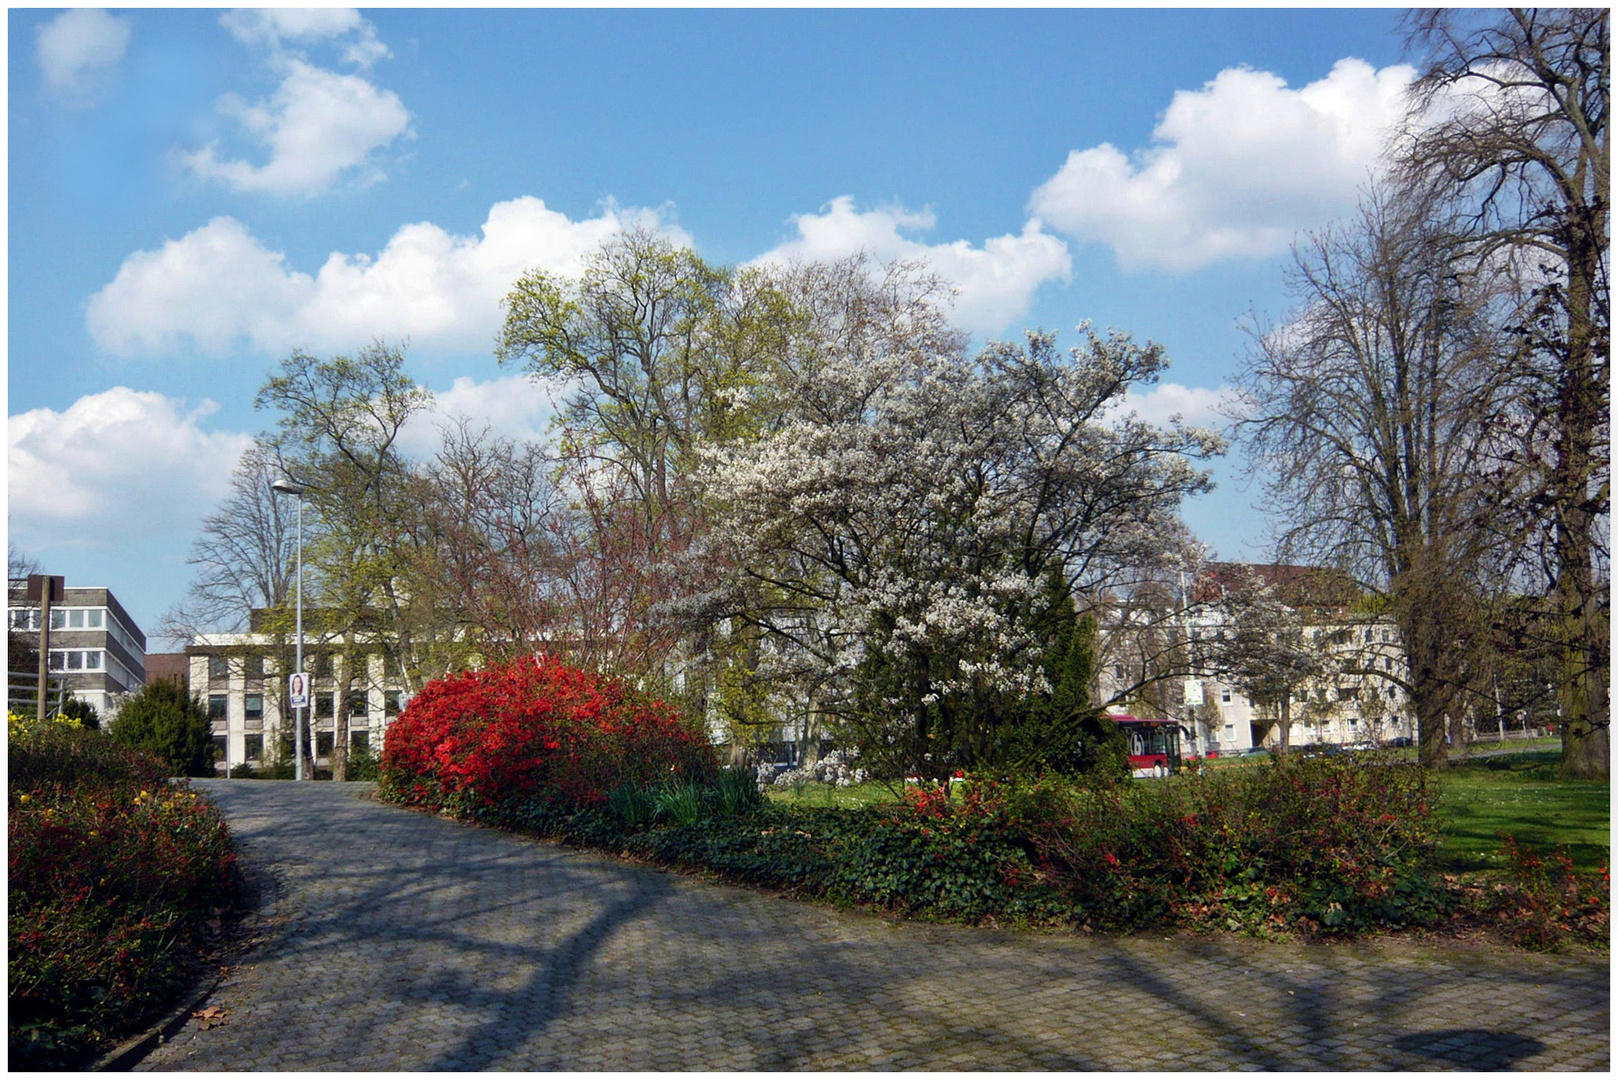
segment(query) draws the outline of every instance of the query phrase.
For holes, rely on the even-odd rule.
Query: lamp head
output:
[[[304,495],[308,489],[306,485],[285,478],[274,481],[270,486],[272,490],[279,493],[300,496]]]

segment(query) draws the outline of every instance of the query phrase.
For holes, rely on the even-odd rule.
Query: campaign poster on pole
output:
[[[309,696],[308,692],[309,680],[308,673],[298,672],[289,675],[289,708],[309,708]]]

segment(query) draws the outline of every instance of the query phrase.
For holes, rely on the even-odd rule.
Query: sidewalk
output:
[[[136,1066],[142,1070],[763,1070],[804,1069],[1319,1070],[1510,1069],[1607,1071],[1610,1061],[1609,966],[1604,960],[1382,944],[1323,947],[1224,940],[1090,938],[919,925],[768,897],[404,811],[368,800],[369,784],[199,781],[226,813],[248,859],[268,877],[265,942],[225,979],[207,1004],[227,1010],[225,1024],[202,1032],[194,1024]]]

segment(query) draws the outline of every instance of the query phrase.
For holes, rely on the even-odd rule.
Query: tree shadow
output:
[[[1498,1071],[1509,1069],[1524,1059],[1544,1051],[1548,1046],[1541,1041],[1514,1033],[1481,1029],[1447,1029],[1428,1032],[1416,1032],[1402,1036],[1391,1043],[1394,1048],[1416,1056],[1471,1070]]]

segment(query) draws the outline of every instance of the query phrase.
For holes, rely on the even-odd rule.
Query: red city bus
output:
[[[1135,776],[1140,778],[1167,775],[1177,770],[1181,763],[1180,740],[1181,730],[1177,722],[1169,719],[1148,719],[1127,715],[1110,715],[1110,719],[1122,729],[1129,743],[1129,760]]]

